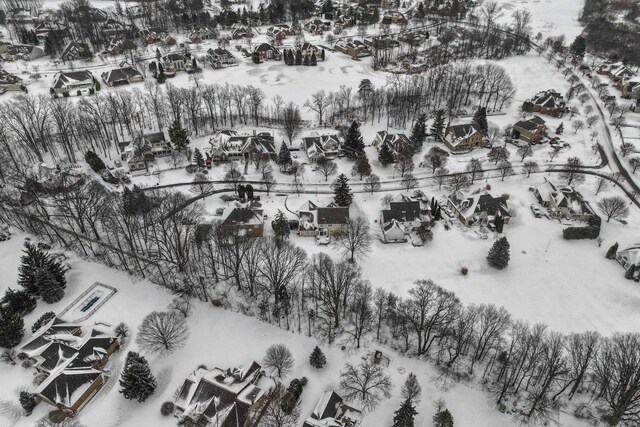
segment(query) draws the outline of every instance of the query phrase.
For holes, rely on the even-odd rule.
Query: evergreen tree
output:
[[[45,55],[48,55],[52,57],[57,53],[53,39],[49,33],[45,39],[44,51]]]
[[[310,64],[309,56],[305,54],[303,57],[303,61],[302,65],[305,66],[309,66]]]
[[[487,259],[490,265],[495,268],[500,269],[504,269],[508,265],[510,257],[510,251],[509,253],[510,246],[505,236],[496,241],[490,250],[488,254]]]
[[[359,124],[355,121],[354,121],[348,130],[343,148],[347,155],[350,159],[354,160],[363,155],[364,155],[364,144],[362,136],[359,128]]]
[[[323,49],[321,49],[320,53],[319,58],[321,61],[325,61],[325,50]]]
[[[359,179],[362,180],[363,176],[369,176],[372,171],[371,165],[369,163],[368,159],[366,155],[358,158],[355,162],[352,169],[352,175],[359,175]]]
[[[578,35],[574,40],[570,46],[570,52],[576,57],[580,59],[584,57],[586,49],[586,41],[584,37],[580,35]]]
[[[19,344],[23,337],[24,333],[24,322],[19,313],[16,313],[7,308],[0,308],[0,347],[11,348]]]
[[[417,412],[412,404],[410,400],[406,399],[402,404],[398,410],[394,412],[393,424],[392,427],[414,427],[414,416],[417,415]]]
[[[618,248],[618,243],[616,242],[615,244],[610,247],[606,254],[606,258],[609,259],[615,259],[616,257],[617,252]]]
[[[61,300],[64,295],[64,288],[61,287],[56,280],[52,272],[44,268],[38,268],[34,275],[34,286],[38,289],[38,293],[46,303],[51,304],[55,303]]]
[[[402,398],[408,400],[410,403],[415,404],[419,403],[422,389],[417,379],[416,375],[412,372],[410,372],[405,382],[401,388],[401,394]]]
[[[445,126],[445,110],[440,109],[435,112],[434,121],[431,127],[431,134],[438,140],[442,140]]]
[[[279,165],[281,170],[285,169],[286,168],[292,164],[292,160],[290,151],[286,145],[283,140],[283,142],[280,149],[277,160],[277,164]]]
[[[282,239],[288,239],[290,234],[290,227],[288,221],[282,212],[279,209],[272,223],[272,227],[277,238]]]
[[[21,264],[19,268],[18,284],[24,288],[28,292],[33,295],[40,295],[40,289],[36,281],[36,273],[39,269],[43,269],[49,271],[55,282],[60,287],[64,289],[66,286],[65,270],[60,263],[53,260],[45,253],[29,242],[25,242],[24,254],[21,258]]]
[[[315,368],[319,369],[323,368],[326,363],[326,358],[324,354],[321,349],[317,346],[316,346],[310,355],[309,361],[311,366]]]
[[[564,129],[563,122],[561,122],[561,123],[556,130],[556,134],[560,135],[562,134]]]
[[[626,271],[624,277],[627,279],[633,279],[636,269],[637,271],[638,266],[634,264],[632,264]]]
[[[0,301],[0,306],[6,307],[15,312],[23,316],[33,311],[36,306],[36,299],[29,293],[25,290],[13,290],[9,287]]]
[[[495,216],[494,223],[496,230],[496,232],[501,233],[503,232],[504,222],[504,218],[500,215],[498,214]]]
[[[300,66],[298,65],[302,65],[303,58],[302,57],[302,53],[300,49],[297,49],[295,53],[295,65]]]
[[[185,149],[190,142],[186,131],[178,120],[176,120],[171,125],[168,130],[170,140],[174,146],[174,148],[181,151]]]
[[[424,142],[425,142],[427,134],[426,123],[427,118],[425,114],[420,114],[417,119],[415,123],[410,136],[410,140],[412,144],[412,148],[414,152],[419,152],[422,148]]]
[[[49,311],[40,316],[33,325],[31,329],[32,333],[34,333],[43,326],[49,322],[56,317],[55,313],[51,311]]]
[[[139,402],[143,402],[154,393],[156,386],[156,380],[150,370],[146,359],[136,353],[130,352],[127,357],[119,382],[121,387],[120,391],[126,399],[135,400]]]
[[[240,199],[244,201],[245,199],[246,193],[246,189],[244,185],[242,184],[238,184],[237,186],[237,190],[238,196]]]
[[[252,200],[254,197],[254,189],[252,185],[250,184],[246,184],[245,187],[246,196],[248,200]]]
[[[31,414],[36,405],[35,396],[31,393],[25,391],[21,391],[19,396],[19,400],[20,404],[25,411],[27,415]]]
[[[348,184],[349,180],[346,175],[340,174],[336,179],[332,185],[334,192],[334,199],[335,203],[339,206],[347,207],[351,204],[353,199],[353,195],[350,188]]]
[[[433,418],[433,422],[435,427],[453,427],[454,425],[453,417],[452,416],[448,409],[442,409],[435,414]]]
[[[317,66],[317,58],[315,54],[315,52],[312,52],[309,59],[309,65],[313,66]]]
[[[255,64],[259,64],[263,61],[262,60],[258,51],[256,50],[255,50],[252,55],[252,60]]]
[[[383,143],[382,146],[379,151],[378,158],[379,162],[384,166],[386,166],[394,162],[395,159],[392,151],[388,144]]]
[[[486,113],[486,108],[484,107],[480,107],[476,112],[474,115],[473,121],[479,126],[483,135],[486,135],[488,131],[488,125]]]
[[[205,160],[201,151],[197,148],[194,150],[193,157],[196,164],[199,168],[204,168],[205,166]]]

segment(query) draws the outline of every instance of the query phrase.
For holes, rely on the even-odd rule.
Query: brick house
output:
[[[475,123],[451,125],[446,128],[446,129],[443,141],[448,148],[452,151],[468,151],[482,144],[483,136],[480,127]]]
[[[512,138],[519,139],[533,144],[539,141],[542,137],[546,130],[545,121],[537,115],[529,119],[516,122],[512,129]]]
[[[264,229],[263,210],[249,207],[233,207],[227,208],[223,211],[222,227],[232,233],[238,232],[240,235],[250,237],[263,237]]]

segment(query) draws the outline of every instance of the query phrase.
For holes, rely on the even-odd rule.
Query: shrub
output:
[[[460,271],[463,276],[466,276],[468,273],[468,268],[464,266],[462,266]]]
[[[21,365],[22,367],[27,369],[32,367],[33,366],[33,362],[29,359],[27,359],[23,361]]]
[[[44,325],[54,318],[56,317],[55,313],[51,311],[45,313],[39,318],[36,321],[33,325],[31,329],[32,332],[34,333]]]
[[[303,391],[304,387],[308,382],[308,380],[305,376],[300,379],[293,379],[291,382],[282,399],[281,406],[284,413],[290,414],[294,409]]]
[[[588,225],[584,227],[569,227],[563,230],[563,238],[568,240],[585,239],[594,239],[598,238],[600,232],[601,222],[601,218],[596,215],[592,215],[588,221]]]
[[[161,413],[163,416],[167,416],[171,415],[174,411],[174,403],[169,401],[165,401],[161,406]]]
[[[128,326],[125,323],[121,322],[114,328],[114,332],[118,338],[125,338],[128,336],[129,332]]]
[[[11,349],[8,349],[3,352],[0,356],[0,361],[1,361],[7,364],[14,365],[16,364],[16,354],[15,350]]]
[[[35,396],[32,394],[25,391],[21,391],[23,392],[20,392],[19,400],[22,407],[28,415],[30,415],[35,407],[36,405]]]
[[[0,301],[0,305],[4,306],[17,313],[23,316],[33,311],[36,306],[36,299],[26,291],[22,290],[12,290],[10,287],[5,293],[4,297]]]
[[[98,173],[106,168],[105,164],[104,163],[97,154],[92,151],[88,151],[85,155],[85,161],[87,162],[94,172]]]

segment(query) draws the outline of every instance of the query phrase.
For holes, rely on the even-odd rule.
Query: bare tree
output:
[[[584,128],[585,124],[582,120],[576,120],[572,122],[572,126],[574,130],[574,133],[576,133],[583,128]]]
[[[362,339],[372,331],[374,323],[374,314],[371,305],[371,300],[373,296],[373,291],[370,283],[368,281],[357,283],[354,288],[353,294],[349,308],[350,317],[350,321],[346,329],[346,332],[356,344],[356,348],[360,348]]]
[[[371,174],[365,178],[365,182],[364,187],[365,191],[369,191],[371,195],[375,192],[376,192],[381,190],[380,177],[375,174]]]
[[[549,158],[550,156],[550,160],[552,163],[555,158],[560,152],[559,148],[553,147],[551,147],[548,152]]]
[[[526,157],[531,157],[533,154],[533,150],[531,146],[532,145],[527,144],[518,148],[517,153],[521,158],[521,162],[523,162]]]
[[[564,170],[560,173],[560,177],[566,181],[567,185],[572,185],[572,183],[580,184],[586,179],[582,170],[583,166],[582,161],[577,157],[572,157],[567,160],[567,163],[563,167]]]
[[[208,174],[201,172],[196,172],[194,175],[193,182],[191,187],[191,191],[196,195],[203,198],[209,194],[214,188],[213,184],[209,179]]]
[[[446,166],[448,158],[448,154],[442,149],[438,147],[432,147],[424,157],[424,163],[432,168],[432,173],[435,173],[436,169]]]
[[[507,147],[497,146],[492,147],[487,155],[487,159],[494,162],[496,164],[502,161],[507,161],[510,155]]]
[[[268,196],[271,190],[277,183],[272,173],[268,173],[263,177],[263,181],[262,182],[265,188],[267,195]]]
[[[598,122],[599,119],[598,116],[593,115],[588,117],[587,116],[586,123],[589,129],[590,128],[591,128],[594,124]]]
[[[509,161],[503,161],[498,164],[498,169],[500,173],[501,177],[501,181],[505,181],[504,180],[505,177],[514,175],[515,173],[514,169]]]
[[[596,196],[600,191],[606,190],[609,186],[609,179],[606,177],[602,176],[598,176],[596,177],[595,188],[595,192]]]
[[[165,312],[158,312],[154,311],[144,318],[138,332],[136,342],[140,348],[146,351],[163,355],[171,353],[177,349],[183,347],[189,335],[188,327],[184,318],[181,314],[175,311]]]
[[[180,168],[180,167],[185,165],[187,160],[183,152],[181,152],[177,150],[172,150],[170,156],[169,155],[169,160],[174,169]]]
[[[527,177],[530,177],[531,173],[535,173],[539,170],[539,166],[537,162],[532,160],[524,163],[523,168],[524,171],[527,175]]]
[[[341,249],[350,262],[355,262],[356,258],[362,258],[368,254],[372,242],[368,223],[366,218],[359,216],[357,218],[349,218],[346,230],[335,235],[335,242],[337,247]]]
[[[313,111],[317,114],[320,127],[323,123],[323,118],[327,109],[331,105],[332,101],[332,95],[327,95],[323,89],[311,95],[311,100],[307,100],[304,105],[307,108]]]
[[[418,185],[418,180],[414,177],[412,173],[406,173],[408,174],[404,175],[401,181],[401,184],[407,192],[412,189],[416,188]]]
[[[620,147],[620,153],[621,153],[623,157],[625,157],[629,154],[635,151],[635,148],[633,144],[632,143],[624,142],[626,143],[622,143]]]
[[[412,172],[414,168],[414,164],[411,153],[403,153],[399,155],[394,167],[395,171],[399,172],[401,177],[404,177],[405,173]]]
[[[241,171],[237,162],[233,161],[228,163],[224,166],[224,180],[232,183],[234,187],[234,191],[237,191],[238,186],[241,182],[245,181],[245,177],[243,176]]]
[[[471,185],[477,179],[481,179],[484,175],[483,167],[481,161],[476,158],[471,158],[468,162],[464,170],[469,174],[471,178],[470,183]]]
[[[324,157],[326,156],[322,156],[316,160],[316,173],[321,176],[325,177],[325,181],[328,181],[328,177],[336,174],[338,169],[337,164],[333,161]]]
[[[286,375],[291,372],[294,366],[294,359],[289,349],[283,344],[276,344],[271,346],[267,349],[263,364],[266,369],[270,370],[280,378],[284,375]]]
[[[179,297],[174,298],[174,299],[169,306],[169,310],[175,310],[186,318],[190,315],[192,308],[190,296],[184,295]]]
[[[630,165],[633,169],[633,173],[635,173],[638,168],[639,166],[640,168],[640,157],[634,157],[628,160]]]
[[[294,103],[290,102],[283,110],[282,115],[281,128],[283,132],[287,137],[291,146],[294,138],[298,136],[301,130],[302,126],[302,121],[299,108]]]
[[[471,186],[471,181],[466,174],[455,174],[448,177],[446,181],[446,188],[452,193],[465,189]]]
[[[340,387],[344,398],[348,400],[356,400],[362,403],[365,409],[370,410],[374,410],[384,398],[390,398],[392,386],[391,378],[385,374],[381,367],[365,360],[357,367],[350,364],[347,364],[341,374]]]
[[[443,167],[440,167],[435,171],[434,176],[435,181],[439,184],[439,189],[441,189],[443,183],[447,180],[447,176],[449,173],[448,169]]]
[[[287,400],[287,394],[283,387],[280,383],[271,393],[269,396],[270,404],[268,404],[265,412],[260,421],[259,427],[297,427],[300,414],[300,408],[298,404],[290,411],[285,411]]]
[[[606,197],[600,200],[597,205],[599,209],[607,218],[607,222],[609,222],[611,218],[616,219],[625,219],[629,214],[629,209],[627,203],[625,199],[619,196],[614,196],[610,197]]]

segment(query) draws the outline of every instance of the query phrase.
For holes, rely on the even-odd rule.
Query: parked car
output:
[[[536,204],[532,204],[531,206],[531,210],[535,218],[540,218],[542,217],[542,213],[539,206]]]
[[[117,160],[114,160],[114,163],[116,167],[121,167],[122,165],[122,164],[119,160],[115,159]]]
[[[113,171],[115,169],[113,165],[112,164],[108,164],[107,167],[110,171]]]

